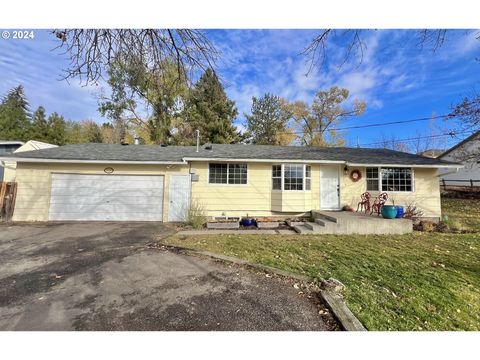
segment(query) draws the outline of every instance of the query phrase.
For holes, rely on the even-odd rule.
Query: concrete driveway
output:
[[[328,318],[319,316],[319,307],[306,297],[298,294],[291,281],[255,273],[237,266],[230,266],[207,259],[151,249],[145,246],[154,236],[167,235],[172,232],[167,226],[156,223],[74,223],[62,224],[39,224],[0,225],[0,330],[325,330],[333,328]]]

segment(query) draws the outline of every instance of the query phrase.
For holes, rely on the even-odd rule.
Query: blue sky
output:
[[[334,43],[329,53],[329,61],[324,68],[315,68],[306,76],[309,67],[308,58],[299,54],[319,31],[313,30],[207,30],[208,35],[221,52],[218,71],[224,83],[228,94],[236,103],[239,110],[237,125],[241,127],[244,112],[249,112],[252,96],[260,96],[267,91],[292,101],[299,100],[311,102],[316,91],[336,85],[349,89],[352,101],[355,97],[367,102],[367,110],[363,117],[350,120],[342,125],[348,126],[410,119],[448,113],[451,105],[480,87],[480,41],[475,38],[479,32],[451,31],[444,46],[433,53],[431,49],[418,50],[412,30],[379,30],[365,33],[366,50],[361,65],[354,61],[347,63],[339,70],[337,66],[341,53],[341,43]],[[42,105],[46,107],[48,113],[55,111],[72,120],[92,119],[99,122],[104,121],[98,113],[95,94],[101,90],[96,86],[83,87],[77,80],[61,81],[62,70],[68,65],[67,57],[54,49],[56,41],[46,30],[35,30],[35,40],[0,40],[0,95],[19,84],[23,84],[32,109]],[[439,120],[435,122],[422,122],[373,128],[350,130],[346,135],[349,145],[356,145],[357,137],[362,145],[378,141],[382,136],[402,138],[412,137],[432,131],[441,132],[443,128],[451,126]],[[459,139],[449,139],[446,144],[436,144],[440,146],[450,145]]]

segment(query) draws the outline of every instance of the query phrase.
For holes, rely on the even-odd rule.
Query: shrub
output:
[[[413,219],[418,218],[423,216],[423,211],[417,209],[416,205],[412,202],[406,206],[403,217],[407,219]]]
[[[430,221],[424,221],[426,220],[422,221],[421,221],[419,225],[420,225],[420,230],[422,231],[429,232],[433,232],[436,228],[436,226],[434,222]]]
[[[195,229],[199,229],[203,228],[203,227],[206,222],[206,213],[203,206],[197,202],[193,200],[187,213],[186,225],[188,225]]]

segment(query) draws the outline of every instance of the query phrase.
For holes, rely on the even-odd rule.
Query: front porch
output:
[[[302,225],[294,226],[295,231],[301,234],[404,234],[413,232],[413,224],[411,220],[405,219],[385,219],[380,216],[366,214],[362,212],[336,211],[319,211],[313,210],[312,215],[314,222],[307,222]]]

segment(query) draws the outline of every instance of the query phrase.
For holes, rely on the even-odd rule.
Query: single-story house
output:
[[[207,216],[282,216],[299,215],[315,210],[340,210],[345,204],[356,208],[362,193],[368,191],[374,196],[385,190],[398,206],[414,202],[422,209],[425,217],[440,218],[441,212],[438,174],[440,168],[458,168],[460,164],[386,149],[250,145],[230,145],[176,146],[79,144],[19,153],[0,160],[17,162],[16,179],[18,187],[13,221],[84,220],[146,221],[183,221],[192,202],[203,208]]]
[[[57,145],[47,143],[34,140],[30,140],[25,143],[21,143],[21,145],[12,152],[15,153],[30,151],[43,149],[57,147]],[[0,167],[3,172],[3,182],[14,182],[16,177],[16,161],[6,161],[0,163]]]
[[[462,163],[464,167],[455,171],[444,169],[441,170],[441,179],[445,180],[445,185],[461,186],[465,186],[469,187],[474,186],[480,186],[480,131],[477,131],[440,155],[438,158],[446,161],[450,161]]]

